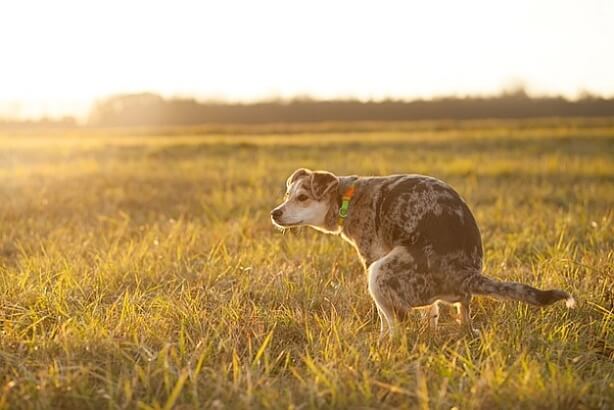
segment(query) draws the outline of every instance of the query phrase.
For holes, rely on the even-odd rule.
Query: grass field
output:
[[[0,137],[0,408],[295,408],[469,408],[614,409],[614,120],[542,120],[532,121],[343,125],[165,130],[158,134],[144,130],[5,131]],[[518,303],[474,298],[474,322],[483,334],[475,340],[460,333],[450,310],[444,308],[439,333],[430,335],[417,313],[408,321],[399,340],[377,346],[379,320],[367,292],[366,278],[353,249],[339,238],[306,229],[281,233],[270,225],[269,210],[281,201],[286,176],[302,166],[347,174],[423,173],[442,178],[457,189],[473,209],[484,239],[486,272],[492,277],[569,290],[579,301],[578,309],[568,310],[561,304],[542,310]]]

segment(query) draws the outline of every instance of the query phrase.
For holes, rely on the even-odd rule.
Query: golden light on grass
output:
[[[338,123],[332,131],[266,134],[214,134],[135,135],[133,130],[79,130],[77,135],[0,135],[0,385],[0,405],[10,408],[174,408],[401,408],[530,408],[612,408],[612,373],[612,228],[613,120],[470,121],[452,129],[437,122],[395,124],[345,133]],[[367,291],[364,274],[352,248],[337,238],[306,230],[281,234],[272,228],[268,212],[281,199],[280,185],[297,164],[349,174],[417,172],[438,176],[452,184],[473,208],[484,237],[486,270],[490,276],[568,290],[580,301],[577,309],[567,310],[562,304],[541,310],[517,303],[475,297],[474,322],[482,330],[479,340],[462,336],[448,309],[443,309],[438,334],[425,333],[418,314],[406,322],[399,341],[377,346],[378,318]]]

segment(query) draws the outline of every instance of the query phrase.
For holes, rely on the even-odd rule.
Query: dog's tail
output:
[[[513,282],[505,282],[492,279],[482,275],[477,275],[470,285],[470,289],[473,294],[490,296],[515,300],[538,306],[545,306],[550,305],[560,300],[565,300],[566,305],[569,309],[575,307],[576,301],[571,295],[564,291],[556,289],[548,290],[540,290],[524,284]]]

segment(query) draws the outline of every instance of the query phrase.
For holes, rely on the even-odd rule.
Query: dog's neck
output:
[[[349,187],[356,183],[358,176],[344,176],[339,178],[339,183],[336,190],[331,193],[331,205],[326,216],[324,226],[316,228],[328,233],[339,234],[343,231],[343,227],[338,224],[339,212],[342,202],[342,197]],[[350,214],[354,201],[354,197],[349,206]],[[357,189],[357,194],[359,193],[359,189]],[[347,224],[347,217],[346,222]]]

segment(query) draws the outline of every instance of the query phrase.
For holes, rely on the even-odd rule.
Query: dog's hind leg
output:
[[[386,312],[378,305],[376,300],[376,306],[380,322],[380,331],[379,340],[382,341],[389,332],[392,333],[394,328],[394,319],[391,315]]]
[[[439,306],[437,302],[434,302],[430,307],[428,312],[429,318],[429,323],[430,329],[434,331],[437,329],[439,316]]]
[[[413,270],[415,265],[412,255],[404,247],[400,246],[395,248],[385,256],[377,260],[368,267],[369,291],[377,307],[382,324],[381,328],[380,339],[386,335],[386,326],[389,333],[394,336],[397,328],[396,320],[398,315],[402,316],[413,307],[425,305],[423,296],[425,279]],[[432,324],[436,324],[436,318],[430,318]]]
[[[389,254],[384,257],[372,263],[368,268],[368,289],[371,296],[376,305],[380,322],[380,333],[379,338],[380,342],[388,333],[394,335],[396,328],[395,318],[392,301],[389,294],[382,285],[382,277],[386,275],[388,271],[388,263],[394,259],[394,255]]]
[[[423,321],[428,321],[430,331],[435,331],[437,329],[439,316],[439,306],[437,302],[435,302],[427,308],[420,309],[420,314]]]
[[[459,315],[460,324],[470,335],[475,336],[479,336],[479,331],[473,327],[472,323],[471,314],[470,304],[471,300],[471,295],[462,299],[457,305],[457,311]]]

